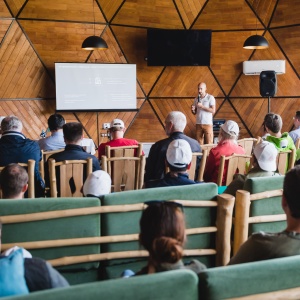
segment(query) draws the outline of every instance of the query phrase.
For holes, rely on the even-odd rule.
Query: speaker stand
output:
[[[270,106],[271,102],[270,104],[270,98],[272,97],[268,96],[268,113],[270,113]]]

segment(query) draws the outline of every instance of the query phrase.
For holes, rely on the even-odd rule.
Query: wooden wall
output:
[[[47,119],[55,110],[55,89],[54,62],[119,63],[132,63],[137,65],[137,94],[138,112],[98,112],[62,113],[67,121],[81,121],[87,133],[97,144],[104,139],[98,136],[103,132],[101,123],[110,122],[114,117],[123,119],[127,127],[126,137],[133,138],[143,142],[151,142],[165,137],[163,125],[166,115],[173,110],[180,110],[186,114],[188,123],[185,133],[194,137],[195,118],[189,110],[197,91],[197,85],[201,80],[207,83],[208,91],[217,98],[217,111],[215,117],[235,120],[241,128],[241,138],[260,135],[262,121],[268,110],[268,101],[259,94],[259,76],[247,76],[242,74],[242,62],[246,60],[286,59],[286,74],[277,76],[278,88],[276,97],[271,99],[271,111],[278,113],[282,116],[284,124],[283,130],[288,131],[292,128],[294,112],[300,109],[300,90],[299,86],[300,60],[300,0],[112,0],[0,0],[0,115],[16,115],[24,122],[24,132],[29,138],[38,139],[41,130],[47,128]],[[186,29],[212,29],[212,51],[210,67],[148,67],[144,59],[147,55],[146,46],[146,36],[147,28]],[[94,33],[93,1],[95,1],[96,35],[102,35],[108,44],[109,49],[90,52],[81,49],[82,40]],[[270,47],[265,50],[246,50],[242,48],[245,38],[256,33],[256,25],[258,34],[263,34],[269,42]]]

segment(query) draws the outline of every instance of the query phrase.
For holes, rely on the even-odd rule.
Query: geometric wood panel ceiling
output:
[[[286,63],[286,73],[277,77],[277,94],[271,101],[271,110],[282,115],[284,124],[283,131],[289,131],[292,127],[292,117],[296,110],[300,110],[300,91],[299,87],[300,73],[300,0],[150,0],[53,0],[49,1],[31,0],[0,0],[0,115],[14,114],[20,117],[24,123],[24,132],[29,138],[37,139],[42,129],[46,127],[48,116],[55,111],[55,85],[54,62],[106,63],[128,63],[137,65],[137,111],[121,112],[94,112],[62,113],[67,121],[80,121],[83,125],[87,136],[91,137],[97,145],[102,140],[100,136],[102,123],[109,122],[113,118],[122,118],[127,126],[126,137],[146,142],[151,142],[165,137],[164,126],[164,119],[171,110],[180,110],[186,114],[188,121],[185,133],[194,137],[195,118],[189,110],[197,91],[197,84],[202,81],[207,82],[208,92],[216,96],[217,106],[216,118],[234,119],[241,127],[241,137],[255,136],[260,135],[262,121],[268,110],[268,101],[259,94],[259,76],[247,76],[242,73],[242,61],[249,60],[285,59]],[[147,28],[178,29],[212,29],[211,67],[148,67],[145,59],[147,55]],[[242,46],[246,38],[256,33],[264,35],[269,42],[270,47],[265,50],[244,50]],[[103,37],[108,45],[108,50],[86,51],[81,49],[82,42],[87,36],[94,35],[94,29],[96,35]]]

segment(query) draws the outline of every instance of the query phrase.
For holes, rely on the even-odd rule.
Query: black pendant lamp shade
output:
[[[248,37],[244,43],[243,48],[246,49],[265,49],[269,47],[268,41],[262,36],[258,35],[253,35],[249,37]]]
[[[82,45],[82,49],[89,50],[103,49],[107,49],[108,47],[106,42],[101,37],[97,36],[90,36],[83,41]]]

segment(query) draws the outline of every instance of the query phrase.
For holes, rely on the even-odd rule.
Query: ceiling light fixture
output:
[[[94,36],[90,36],[85,39],[82,44],[82,49],[87,50],[106,49],[108,48],[107,44],[104,39],[103,40],[100,36],[96,36],[95,33],[95,17],[94,4],[94,0],[92,0],[93,2],[93,7],[94,25]]]
[[[257,18],[258,18],[256,10],[257,10],[258,6],[258,4],[255,11],[256,19],[256,34],[249,37],[248,37],[244,43],[243,48],[246,49],[267,49],[269,46],[269,44],[267,40],[263,36],[257,35]]]

